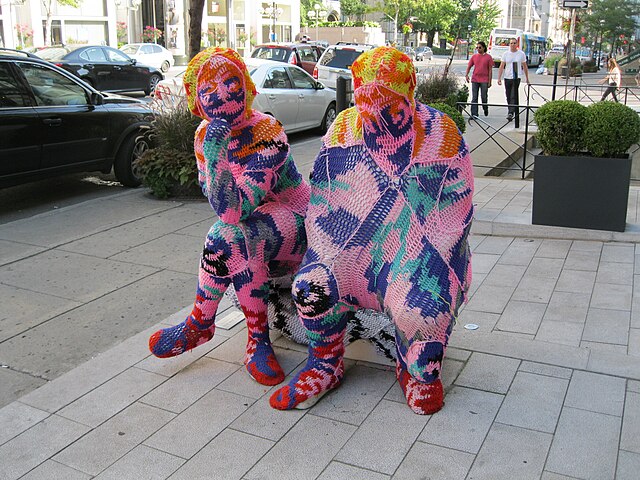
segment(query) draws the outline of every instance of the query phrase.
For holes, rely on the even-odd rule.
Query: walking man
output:
[[[472,86],[472,93],[471,116],[474,119],[478,117],[478,94],[480,91],[483,107],[484,115],[488,117],[488,88],[491,88],[493,60],[492,56],[487,54],[487,48],[485,42],[479,40],[476,46],[477,52],[469,60],[465,76],[467,84],[469,81],[469,72],[473,66],[473,72],[471,80]]]
[[[502,57],[498,73],[498,85],[502,85],[502,78],[504,73],[506,98],[509,105],[507,120],[512,121],[518,109],[517,93],[523,74],[528,84],[529,80],[526,56],[523,51],[518,48],[518,42],[516,38],[509,39],[509,51],[505,52]],[[514,64],[517,64],[517,68],[514,73]]]

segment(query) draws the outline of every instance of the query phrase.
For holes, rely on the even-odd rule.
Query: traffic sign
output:
[[[588,8],[588,0],[563,0],[563,8]]]

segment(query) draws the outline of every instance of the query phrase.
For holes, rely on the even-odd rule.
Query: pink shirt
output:
[[[491,55],[487,54],[482,54],[476,53],[469,59],[468,67],[474,66],[474,68],[471,81],[479,83],[489,83],[489,75],[493,66],[493,59]]]

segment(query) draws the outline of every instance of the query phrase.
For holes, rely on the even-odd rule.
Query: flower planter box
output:
[[[532,223],[536,224],[624,232],[626,222],[631,166],[631,160],[628,155],[624,158],[600,158],[585,156],[556,156],[536,155],[534,169],[533,208]]]

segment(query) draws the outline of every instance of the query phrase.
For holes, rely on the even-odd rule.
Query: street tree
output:
[[[370,9],[366,3],[360,0],[340,0],[340,4],[341,14],[346,17],[350,20],[361,19],[363,15],[367,13]]]
[[[205,3],[205,0],[189,0],[189,29],[188,33],[189,41],[189,52],[188,50],[189,59],[192,59],[201,50],[202,34],[202,22]]]
[[[70,6],[74,8],[78,8],[82,0],[42,0],[42,3],[45,10],[46,16],[45,26],[44,39],[45,46],[51,46],[51,36],[52,18],[54,5],[57,4],[61,6]]]
[[[637,3],[624,0],[592,0],[590,10],[592,14],[582,16],[587,29],[594,38],[599,34],[604,38],[610,40],[610,55],[614,52],[616,45],[620,40],[621,35],[629,39],[634,34],[638,24],[635,17],[640,14],[640,7]]]

